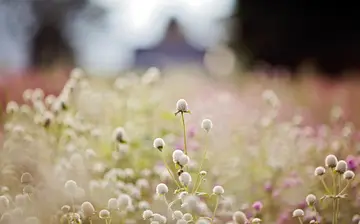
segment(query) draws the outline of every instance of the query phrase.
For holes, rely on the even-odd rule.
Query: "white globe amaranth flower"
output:
[[[84,216],[86,217],[90,217],[94,215],[95,211],[95,209],[91,202],[85,201],[87,202],[83,202],[81,206],[81,211],[82,211]]]
[[[325,168],[321,166],[320,166],[316,168],[314,172],[314,175],[317,176],[323,176],[326,172]]]
[[[153,143],[154,148],[160,150],[158,151],[163,151],[161,150],[165,147],[165,143],[163,139],[161,138],[156,138]]]
[[[298,217],[296,218],[303,217],[305,215],[304,211],[301,209],[297,209],[295,210],[294,210],[292,215],[294,216],[292,217]]]
[[[124,128],[122,127],[117,127],[113,132],[113,140],[120,143],[127,143],[128,139]]]
[[[190,160],[188,156],[184,154],[181,156],[180,157],[178,161],[178,164],[182,166],[184,166],[188,164]]]
[[[153,217],[153,212],[150,210],[145,210],[142,215],[143,219],[146,220],[147,220]]]
[[[196,222],[195,224],[210,224],[210,221],[207,219],[203,218],[199,218]]]
[[[174,220],[178,220],[183,218],[183,213],[179,210],[177,210],[173,212],[172,217]]]
[[[99,214],[99,218],[102,219],[109,219],[110,217],[110,212],[108,210],[104,209],[100,211]]]
[[[317,199],[315,195],[311,194],[310,194],[306,196],[306,202],[308,205],[309,206],[313,206],[316,202]]]
[[[167,221],[166,217],[163,216],[157,213],[153,213],[152,221],[157,221],[159,223],[165,224]]]
[[[215,186],[213,189],[213,194],[217,195],[221,195],[225,193],[223,192],[225,192],[223,187],[221,186]]]
[[[182,172],[184,173],[181,173],[179,177],[179,181],[185,186],[189,186],[192,181],[192,179],[191,175],[187,172]]]
[[[251,221],[252,224],[260,224],[262,220],[259,218],[253,218]]]
[[[346,161],[342,160],[339,160],[337,164],[336,163],[335,171],[340,174],[346,173],[345,172],[347,169],[347,165]]]
[[[336,156],[331,154],[327,156],[326,155],[325,162],[325,166],[331,168],[335,168],[338,162],[338,160]]]
[[[186,213],[183,215],[183,219],[187,221],[188,222],[192,221],[193,219],[193,217],[191,213]]]
[[[127,194],[120,194],[118,198],[119,206],[121,208],[125,208],[131,205],[132,205],[132,198]]]
[[[163,183],[161,183],[157,185],[156,189],[156,193],[159,195],[163,195],[167,194],[169,190],[168,189],[167,185]]]
[[[6,196],[2,195],[0,197],[0,213],[2,213],[6,211],[9,207],[10,203],[9,199]]]
[[[149,202],[142,200],[144,201],[140,201],[138,204],[138,208],[141,210],[146,210],[150,209],[150,205]]]
[[[188,103],[185,101],[187,100],[181,99],[179,100],[178,100],[176,104],[176,108],[177,112],[185,113],[189,111],[188,107]]]
[[[172,155],[173,161],[174,163],[178,163],[180,159],[183,155],[185,155],[183,151],[179,149],[178,149],[174,151]]]
[[[8,101],[6,108],[6,112],[7,114],[11,114],[15,113],[19,111],[19,105],[14,101],[10,101],[9,103]]]
[[[184,219],[180,219],[176,221],[176,224],[186,224],[189,222]]]
[[[22,174],[20,180],[22,184],[31,184],[33,181],[33,177],[30,173],[26,172]]]
[[[73,180],[70,180],[66,181],[66,182],[64,186],[67,193],[73,196],[75,196],[77,193],[78,188],[77,183]]]
[[[117,199],[115,198],[110,198],[108,201],[108,208],[110,211],[113,210],[118,210],[119,208],[119,203]]]
[[[188,196],[188,192],[184,191],[182,192],[180,192],[178,196],[179,199],[183,201],[184,201],[187,196]]]
[[[202,171],[199,172],[200,176],[206,176],[207,175],[207,171],[202,170]]]
[[[33,216],[31,217],[27,217],[25,220],[25,224],[40,224],[41,223],[39,219],[39,218]]]
[[[344,172],[343,177],[343,178],[347,180],[351,180],[354,179],[355,175],[355,173],[353,171],[349,170],[348,170]]]
[[[212,121],[209,119],[204,119],[201,124],[201,128],[203,129],[207,132],[208,132],[212,129],[213,125]]]
[[[238,211],[234,212],[234,213],[232,217],[233,221],[238,224],[246,224],[248,221],[246,216],[245,213],[244,213],[241,211]]]

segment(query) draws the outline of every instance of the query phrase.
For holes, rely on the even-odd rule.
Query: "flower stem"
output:
[[[216,203],[215,206],[211,220],[212,220],[212,224],[213,222],[215,217],[219,202],[219,198],[217,195],[216,199]]]
[[[302,224],[303,224],[303,222],[301,218],[302,217],[298,217],[299,223]]]
[[[168,172],[171,176],[176,185],[180,188],[180,186],[177,181],[173,174],[173,173],[170,169],[166,161],[164,156],[161,156],[163,160],[165,166]]]
[[[320,178],[323,185],[327,193],[327,194],[331,194],[331,192],[328,187],[326,183],[325,182],[323,177]]]
[[[207,143],[209,141],[206,141],[206,143],[204,154],[202,160],[197,174],[197,178],[195,183],[193,192],[191,193],[195,193],[198,189],[201,184],[202,177],[200,175],[201,170],[202,172],[202,168],[206,159],[207,153],[208,144]]]
[[[184,112],[181,112],[181,117],[183,129],[184,141],[184,152],[186,156],[187,154],[187,141],[186,132],[186,128],[184,116]]]
[[[335,197],[337,189],[336,182],[336,177],[334,173],[334,170],[331,170],[333,186],[332,185],[333,190],[332,192]],[[336,224],[336,198],[333,198],[332,206],[333,206],[332,224]]]

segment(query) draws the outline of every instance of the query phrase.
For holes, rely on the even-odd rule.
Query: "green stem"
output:
[[[183,129],[184,141],[184,152],[186,156],[187,154],[187,141],[186,132],[186,128],[184,116],[184,112],[181,112],[181,117]]]
[[[214,221],[214,220],[218,206],[219,202],[219,196],[216,197],[216,202],[215,206],[211,220],[212,220],[212,224]]]
[[[334,197],[332,204],[333,208],[332,223],[332,224],[336,224],[336,200]],[[336,177],[334,173],[334,170],[331,170],[332,177],[333,187],[332,185],[333,190],[332,192],[335,197],[337,189],[336,186]]]
[[[194,192],[193,193],[197,192],[199,188],[201,185],[201,183],[203,179],[201,176],[200,179],[196,187],[195,189],[194,187]]]
[[[350,181],[348,181],[346,185],[338,194],[339,195],[343,194],[346,190],[348,187],[350,183]]]
[[[161,156],[163,160],[165,166],[168,172],[171,176],[173,180],[179,188],[181,187],[178,183],[172,172],[167,163],[164,156]]]
[[[208,146],[207,142],[209,141],[206,141],[205,151],[200,165],[197,175],[197,178],[195,183],[193,192],[191,193],[195,193],[198,189],[201,184],[202,177],[200,175],[201,170],[202,172],[202,168],[206,159],[207,153],[207,147],[208,149],[207,144]]]
[[[339,216],[340,203],[340,199],[338,198],[334,199],[336,200],[336,223],[338,222]],[[341,191],[341,175],[338,175],[338,188],[337,193],[340,193]]]
[[[327,186],[327,184],[325,182],[323,177],[320,177],[322,183],[325,189],[327,194],[330,195],[331,193],[331,192]]]

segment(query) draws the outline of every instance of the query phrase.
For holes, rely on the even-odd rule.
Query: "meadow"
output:
[[[284,224],[301,223],[359,223],[359,193],[360,187],[357,171],[360,160],[358,155],[360,151],[359,136],[355,123],[341,106],[326,104],[326,98],[311,102],[306,100],[311,93],[292,87],[292,93],[274,80],[265,88],[257,81],[231,79],[210,81],[206,78],[178,75],[163,77],[159,70],[152,68],[140,76],[131,74],[113,79],[102,79],[88,76],[80,69],[74,69],[59,95],[47,95],[39,88],[24,90],[21,102],[7,102],[2,143],[0,151],[0,224],[70,223],[113,224],[148,223],[154,224],[171,223],[178,224],[191,223],[198,224],[217,223],[221,224],[270,223]],[[317,113],[304,110],[312,107],[318,108]]]

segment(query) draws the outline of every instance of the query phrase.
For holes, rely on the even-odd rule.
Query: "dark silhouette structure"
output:
[[[293,71],[302,63],[310,60],[325,74],[330,77],[338,77],[341,72],[349,70],[360,70],[360,18],[358,12],[358,8],[354,2],[323,1],[301,0],[296,0],[292,1],[286,0],[273,1],[259,0],[239,0],[237,7],[237,12],[235,17],[239,20],[233,33],[232,45],[236,50],[238,54],[246,57],[250,68],[260,61],[266,62],[272,65],[278,65],[285,66]]]
[[[64,35],[63,29],[65,20],[69,13],[76,13],[87,5],[87,0],[78,0],[74,1],[70,0],[57,1],[53,0],[47,1],[32,1],[33,10],[37,21],[36,32],[32,39],[32,43],[31,65],[37,67],[47,67],[55,64],[56,63],[60,63],[72,66],[74,62],[73,50]]]
[[[135,67],[146,68],[154,66],[161,68],[167,66],[176,65],[189,63],[201,65],[206,51],[197,49],[187,43],[185,38],[178,23],[175,19],[171,19],[169,22],[166,34],[160,44],[152,48],[146,49],[140,49],[135,52]]]

